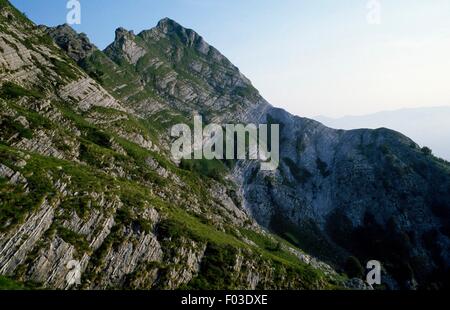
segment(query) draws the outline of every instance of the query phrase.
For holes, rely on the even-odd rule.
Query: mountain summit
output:
[[[55,42],[65,50],[71,58],[78,62],[79,61],[88,57],[97,50],[98,50],[96,46],[89,41],[88,37],[84,34],[79,34],[74,31],[69,25],[65,24],[54,28],[49,28],[45,26],[41,26],[55,41]]]
[[[33,287],[57,289],[231,289],[313,289],[343,287],[345,282],[332,267],[304,253],[294,246],[261,229],[242,206],[238,187],[226,179],[227,167],[221,162],[184,163],[179,166],[172,162],[168,153],[166,128],[174,121],[183,121],[183,113],[175,109],[185,102],[185,111],[198,102],[193,96],[206,88],[214,99],[215,91],[197,76],[197,83],[190,81],[192,76],[166,52],[187,52],[178,44],[160,36],[146,42],[126,31],[118,31],[118,40],[109,51],[117,57],[112,59],[64,25],[53,29],[37,27],[5,1],[0,1],[0,285],[4,275],[26,287],[29,282],[35,283]],[[191,101],[187,100],[188,90],[192,90]],[[134,57],[136,50],[142,50],[142,55]],[[78,275],[77,281],[67,281]],[[80,273],[71,274],[75,267]]]

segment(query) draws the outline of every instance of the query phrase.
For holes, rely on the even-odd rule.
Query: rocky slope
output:
[[[174,98],[170,101],[159,95],[153,85],[171,84],[151,78],[147,81],[128,65],[118,65],[87,41],[86,36],[79,36],[65,25],[53,30],[54,41],[47,34],[48,28],[36,26],[4,0],[0,0],[0,268],[1,282],[10,285],[11,281],[38,288],[83,289],[127,288],[134,289],[219,288],[312,289],[340,287],[345,279],[326,264],[308,255],[281,239],[262,230],[252,219],[243,207],[239,188],[220,172],[227,168],[219,163],[188,169],[179,167],[169,160],[164,134],[166,116],[182,102],[175,98],[189,86],[187,78],[181,87],[174,86]],[[126,59],[132,62],[139,57],[132,53]],[[134,87],[116,85],[125,81]],[[111,70],[100,73],[100,68]],[[123,39],[119,30],[118,40]],[[194,99],[190,104],[199,104]]]

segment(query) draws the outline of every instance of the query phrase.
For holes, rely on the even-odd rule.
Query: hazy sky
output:
[[[450,0],[307,0],[104,0],[80,0],[82,7],[82,24],[73,28],[87,34],[94,43],[103,48],[113,40],[115,29],[120,26],[137,32],[153,27],[162,17],[171,17],[186,27],[194,29],[239,67],[268,101],[295,114],[303,116],[325,115],[334,117],[352,114],[362,114],[401,108],[450,105]],[[14,4],[37,24],[56,25],[66,22],[66,0],[11,0]],[[367,17],[369,13],[367,6],[370,1],[381,3],[381,21],[379,25],[369,23]]]

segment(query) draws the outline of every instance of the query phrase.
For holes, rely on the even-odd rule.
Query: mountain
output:
[[[114,42],[102,52],[84,37],[65,26],[55,28],[37,27],[3,1],[0,47],[2,120],[0,128],[1,192],[0,273],[20,282],[32,281],[49,288],[66,288],[67,263],[73,260],[80,262],[82,276],[79,288],[201,288],[226,289],[235,288],[288,289],[365,288],[363,281],[347,278],[362,277],[362,267],[368,260],[379,259],[383,265],[383,283],[386,288],[443,288],[448,285],[449,253],[450,165],[432,155],[405,136],[390,130],[333,130],[315,121],[294,116],[269,104],[235,66],[194,31],[166,18],[155,27],[137,34],[122,28],[117,29]],[[172,162],[170,154],[170,127],[178,123],[191,123],[193,112],[201,114],[206,122],[229,123],[278,123],[281,127],[281,165],[277,171],[260,171],[258,162],[250,161],[192,161]]]
[[[267,121],[282,124],[281,137],[281,166],[275,174],[260,173],[256,164],[246,166],[239,174],[244,190],[245,202],[258,222],[302,248],[334,265],[345,267],[356,258],[363,264],[374,259],[381,262],[386,270],[382,281],[391,288],[419,288],[445,285],[449,263],[449,196],[450,192],[449,163],[434,157],[408,138],[389,129],[344,131],[331,129],[315,121],[293,116],[280,109],[273,109],[268,112]]]
[[[368,115],[354,116],[348,116],[334,119],[320,116],[313,118],[329,127],[349,130],[361,128],[370,128],[374,129],[383,127],[392,129],[402,133],[410,137],[420,145],[430,147],[435,155],[444,159],[450,160],[450,145],[445,142],[450,140],[450,126],[448,121],[450,118],[450,107],[446,106],[438,107],[408,109],[404,109],[393,111],[385,111]]]

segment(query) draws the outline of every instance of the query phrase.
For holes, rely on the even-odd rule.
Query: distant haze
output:
[[[384,127],[398,131],[407,136],[422,146],[426,146],[430,147],[435,155],[450,161],[450,106],[444,107],[423,108],[413,109],[405,109],[394,111],[388,111],[362,116],[350,116],[334,119],[321,116],[313,117],[329,127],[340,129],[372,128],[372,129]]]

